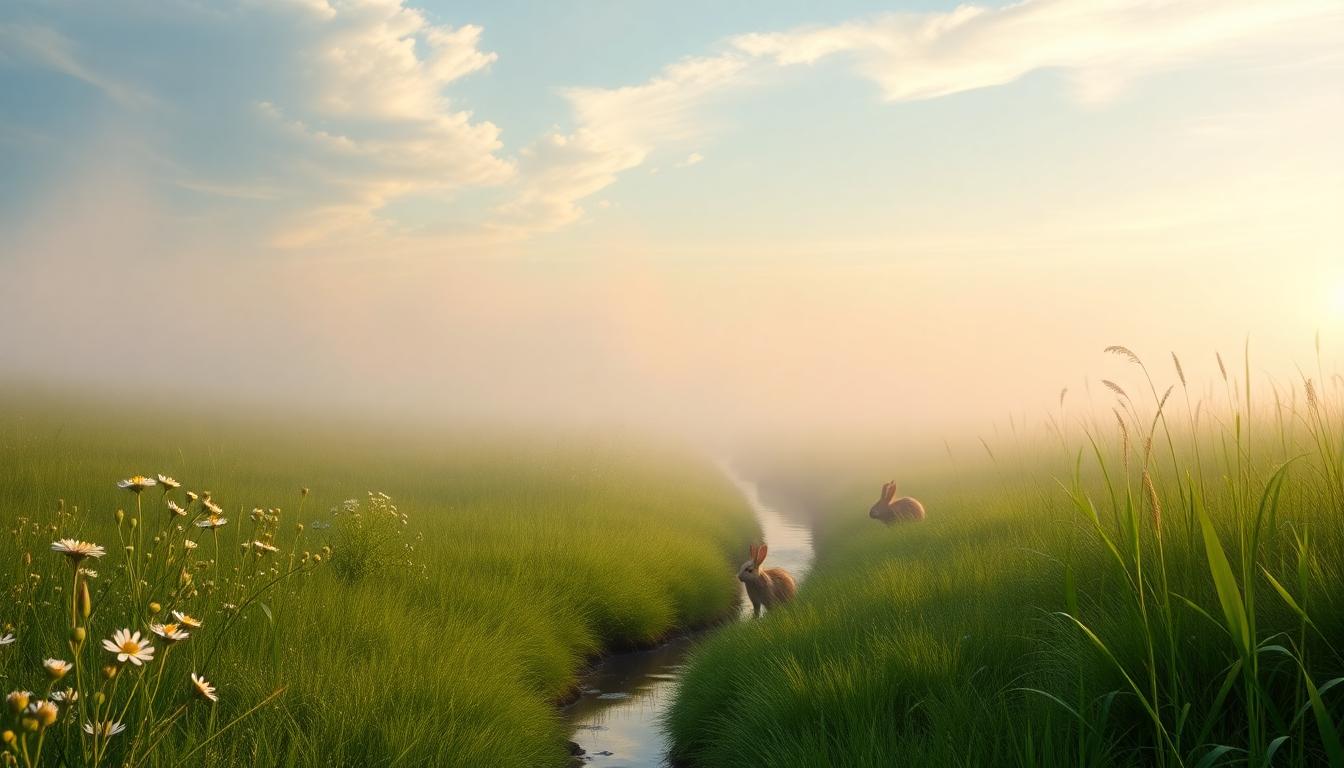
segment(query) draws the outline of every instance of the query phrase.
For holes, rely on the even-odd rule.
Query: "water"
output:
[[[708,634],[704,632],[672,639],[656,648],[607,657],[584,677],[580,697],[563,712],[572,728],[571,738],[585,750],[584,764],[600,768],[660,768],[666,765],[667,742],[659,721],[671,700],[689,652]],[[800,583],[811,565],[813,553],[810,528],[762,502],[757,485],[738,476],[731,466],[723,465],[723,470],[755,513],[770,548],[765,566],[788,569]],[[752,610],[743,590],[741,617],[749,618]],[[747,542],[742,542],[742,560],[747,560]]]

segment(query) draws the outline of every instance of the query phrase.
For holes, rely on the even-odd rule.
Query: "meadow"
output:
[[[279,413],[243,415],[145,403],[79,401],[9,390],[0,401],[0,589],[0,689],[31,695],[0,713],[6,761],[20,765],[247,766],[563,766],[569,758],[556,705],[572,694],[580,670],[597,654],[652,643],[676,630],[710,623],[736,609],[735,560],[758,531],[749,510],[713,465],[677,447],[631,438],[516,430],[393,429]],[[158,655],[139,664],[103,647],[120,628],[137,631]],[[103,556],[53,551],[52,542],[69,538],[101,545]],[[151,487],[117,487],[137,474],[156,481]],[[166,489],[158,473],[182,483]],[[50,710],[37,704],[63,696]]]
[[[798,505],[813,515],[817,561],[796,602],[758,620],[727,628],[697,649],[667,719],[676,759],[682,765],[861,766],[1340,766],[1344,685],[1344,379],[1317,371],[1289,384],[1253,376],[1250,360],[1232,369],[1219,357],[1220,380],[1205,389],[1188,383],[1176,357],[1148,365],[1127,349],[1112,348],[1129,365],[1130,377],[1097,385],[1089,398],[1061,393],[1059,411],[1038,431],[1019,422],[980,443],[923,454],[891,444],[774,447],[756,451],[751,472],[774,501]],[[888,477],[928,507],[928,521],[885,527],[866,515]]]

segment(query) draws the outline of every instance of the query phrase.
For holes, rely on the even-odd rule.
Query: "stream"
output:
[[[665,768],[668,742],[661,726],[661,717],[669,706],[688,654],[713,630],[679,636],[652,649],[609,656],[593,667],[582,679],[580,697],[562,712],[571,728],[571,739],[584,749],[583,764],[599,768]],[[801,585],[813,559],[811,531],[806,524],[792,520],[762,501],[756,484],[739,476],[729,464],[721,467],[752,509],[770,548],[765,567],[785,567]],[[740,586],[741,619],[750,619],[752,606]],[[747,541],[743,543],[742,561],[746,559]]]

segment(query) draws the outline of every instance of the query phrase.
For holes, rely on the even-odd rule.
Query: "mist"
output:
[[[648,429],[719,440],[764,431],[855,431],[909,441],[978,434],[1007,419],[1037,420],[1056,409],[1061,388],[1082,399],[1090,381],[1129,374],[1101,348],[1122,343],[1164,366],[1169,352],[1181,354],[1192,381],[1213,381],[1215,350],[1238,361],[1248,340],[1254,374],[1295,379],[1295,365],[1315,364],[1314,335],[1320,331],[1328,363],[1338,361],[1344,318],[1337,239],[1282,255],[1248,226],[1209,249],[1154,243],[1150,236],[1094,239],[1084,231],[1046,242],[1038,232],[1009,233],[991,246],[972,243],[936,252],[900,242],[859,254],[837,248],[778,253],[739,249],[681,255],[606,244],[587,253],[543,243],[463,248],[413,244],[370,255],[354,249],[302,254],[245,249],[221,234],[164,216],[118,172],[83,177],[77,188],[60,188],[34,209],[25,225],[5,233],[0,317],[4,378],[34,386],[107,395],[143,406],[159,398],[440,423],[483,422]]]

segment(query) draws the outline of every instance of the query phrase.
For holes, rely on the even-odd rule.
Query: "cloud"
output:
[[[72,42],[57,30],[37,24],[5,23],[0,25],[0,64],[9,63],[51,70],[83,82],[96,88],[113,100],[127,107],[141,107],[150,105],[153,101],[148,95],[132,87],[101,74],[81,61]]]
[[[452,221],[413,229],[443,237],[513,239],[556,230],[583,219],[583,201],[661,152],[663,168],[700,163],[714,102],[794,67],[836,59],[878,86],[887,102],[927,99],[1011,83],[1039,70],[1061,71],[1084,103],[1104,103],[1145,74],[1274,47],[1277,59],[1329,55],[1339,46],[1344,10],[1336,0],[1171,0],[1143,3],[1114,0],[1029,0],[1002,7],[963,6],[947,12],[886,14],[837,24],[737,36],[710,53],[673,62],[645,81],[623,86],[561,89],[568,119],[508,156],[499,126],[458,105],[447,93],[463,78],[484,73],[498,57],[484,48],[481,27],[441,25],[401,0],[247,0],[200,4],[123,1],[80,5],[11,5],[0,7],[0,90],[39,70],[88,85],[103,101],[62,88],[28,89],[79,108],[15,110],[0,116],[0,147],[14,147],[41,136],[96,146],[100,137],[76,134],[113,128],[119,135],[139,137],[141,155],[153,158],[163,197],[186,216],[260,232],[262,241],[287,248],[404,235],[414,230],[393,211],[402,201],[443,212],[420,218]],[[66,121],[56,131],[42,119]]]
[[[1323,0],[1282,0],[1272,3],[1243,0],[1177,0],[1159,3],[1138,3],[1109,0],[1028,0],[999,9],[965,5],[945,13],[893,14],[862,21],[776,33],[742,35],[731,41],[734,48],[750,56],[766,58],[781,66],[813,63],[839,54],[851,58],[857,71],[877,84],[887,102],[926,99],[1010,83],[1038,70],[1065,70],[1074,83],[1077,97],[1087,103],[1112,99],[1130,80],[1148,73],[1173,68],[1270,39],[1291,40],[1294,34],[1321,24],[1344,21],[1340,4]]]
[[[890,14],[833,25],[733,37],[722,54],[679,61],[643,84],[609,89],[591,88],[565,90],[576,128],[549,134],[524,151],[518,196],[498,210],[498,225],[519,234],[557,229],[582,218],[581,200],[612,184],[621,173],[643,164],[652,152],[705,134],[702,115],[707,100],[766,77],[770,69],[814,64],[830,57],[845,56],[859,75],[875,82],[888,102],[937,98],[970,90],[1009,84],[1037,70],[1066,71],[1078,100],[1095,105],[1112,99],[1137,77],[1244,50],[1267,41],[1301,41],[1304,30],[1344,23],[1344,11],[1334,0],[1282,0],[1273,4],[1246,0],[1175,0],[1159,3],[1137,3],[1114,0],[1027,0],[1000,9],[966,5],[947,12]],[[697,151],[676,164],[690,166],[703,159]]]
[[[515,175],[514,161],[503,156],[499,127],[457,106],[446,93],[459,79],[486,69],[497,56],[481,49],[481,27],[440,25],[398,0],[278,0],[271,2],[240,1],[213,5],[108,3],[81,9],[50,6],[37,18],[23,18],[23,7],[0,13],[0,48],[29,67],[26,72],[0,66],[0,86],[37,68],[88,83],[109,97],[101,106],[80,95],[66,96],[94,115],[87,128],[142,136],[146,152],[156,156],[160,183],[174,206],[199,205],[185,215],[227,217],[236,212],[240,223],[260,228],[271,245],[315,245],[359,231],[378,232],[395,226],[378,212],[395,199],[502,185]],[[6,113],[15,133],[41,133],[47,126],[21,124],[42,118]],[[150,100],[164,106],[150,114],[139,107]],[[190,189],[196,196],[173,196],[173,189]],[[47,90],[46,98],[61,98],[64,92]]]
[[[656,76],[642,84],[617,88],[572,88],[563,92],[572,111],[575,127],[571,132],[552,131],[522,151],[519,193],[511,200],[498,208],[493,225],[497,230],[519,236],[558,229],[579,219],[583,214],[578,202],[612,184],[621,172],[640,166],[655,149],[700,137],[705,130],[701,112],[707,101],[749,81],[749,60],[732,54],[685,59],[662,69]]]
[[[682,161],[678,163],[678,167],[688,167],[696,165],[704,161],[704,156],[698,152],[692,152]]]

